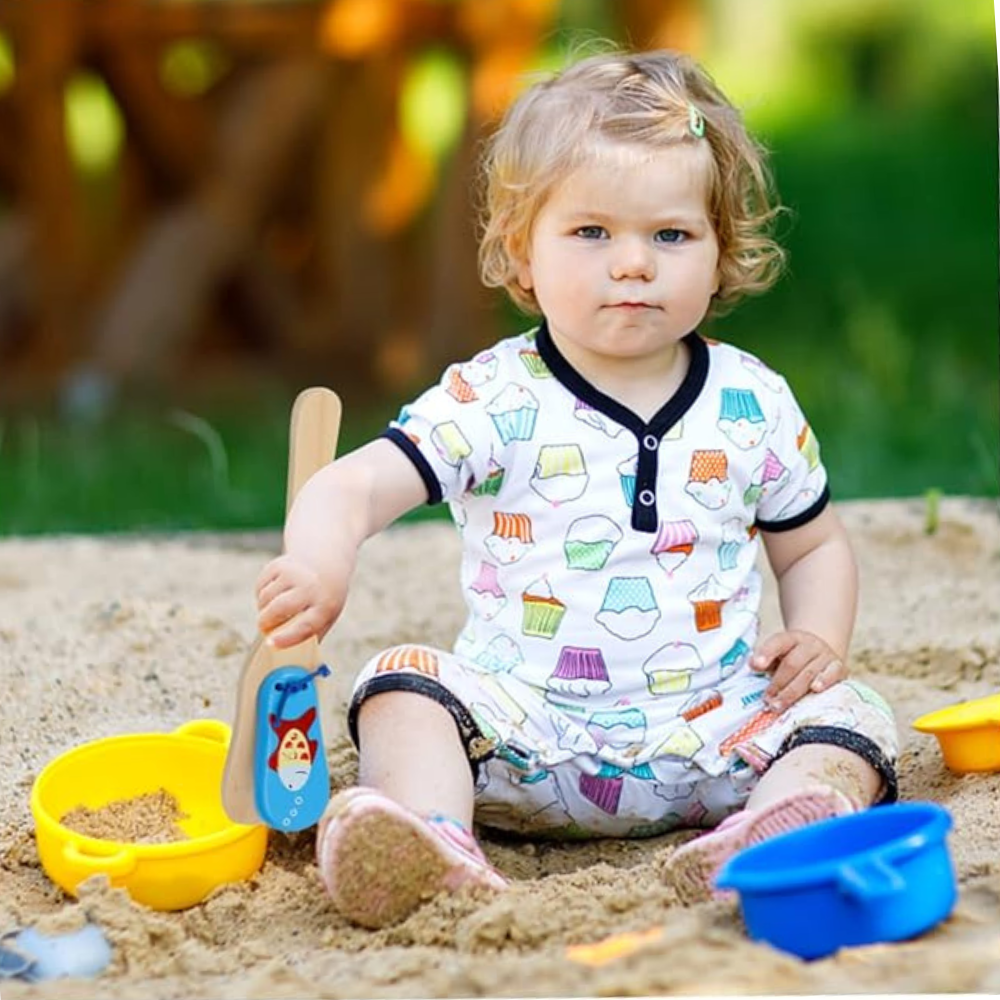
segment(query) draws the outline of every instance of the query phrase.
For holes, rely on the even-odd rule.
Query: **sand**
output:
[[[374,933],[349,926],[332,910],[319,886],[311,834],[273,835],[259,876],[215,891],[205,902],[180,913],[143,909],[100,877],[83,885],[79,902],[55,887],[39,866],[29,805],[32,782],[46,762],[82,742],[126,732],[168,731],[195,718],[230,719],[236,677],[254,631],[251,584],[278,544],[278,534],[119,539],[76,537],[0,541],[0,884],[0,932],[17,927],[66,928],[90,918],[103,928],[114,948],[114,962],[98,980],[2,984],[3,998],[261,998],[721,994],[1000,993],[1000,774],[954,775],[944,767],[936,739],[913,731],[909,723],[926,711],[1000,690],[1000,524],[995,503],[946,498],[936,534],[925,534],[923,501],[879,501],[841,505],[861,562],[863,593],[852,668],[880,689],[897,711],[904,741],[899,767],[902,798],[940,802],[955,818],[949,842],[961,892],[952,918],[915,941],[847,950],[810,964],[748,940],[735,902],[714,902],[683,908],[660,876],[664,860],[688,832],[642,841],[556,845],[485,839],[489,857],[514,880],[510,892],[488,900],[471,893],[435,900],[398,926]],[[323,647],[335,673],[327,685],[324,726],[334,787],[352,783],[357,761],[343,726],[343,707],[353,671],[374,651],[403,639],[448,644],[461,623],[457,537],[448,524],[396,527],[366,546],[346,613]],[[634,954],[594,968],[566,956],[567,946],[654,927]],[[765,619],[775,622],[773,586],[766,597]],[[431,566],[436,570],[432,601],[425,583]]]
[[[190,839],[177,822],[189,817],[181,811],[174,795],[161,788],[154,791],[113,799],[100,806],[91,808],[81,804],[56,818],[67,829],[93,838],[133,844],[151,844],[175,842]]]

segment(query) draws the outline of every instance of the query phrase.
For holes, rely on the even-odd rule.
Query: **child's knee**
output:
[[[376,727],[381,728],[387,727],[399,736],[413,728],[438,723],[452,725],[451,713],[438,700],[431,695],[414,690],[400,688],[372,693],[359,702],[357,710],[357,719],[359,730],[362,734]]]

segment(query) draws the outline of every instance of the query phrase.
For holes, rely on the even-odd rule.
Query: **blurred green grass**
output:
[[[1000,453],[1000,381],[997,270],[1000,257],[996,219],[997,145],[995,131],[951,117],[933,121],[875,116],[866,121],[853,118],[850,130],[833,126],[811,134],[774,140],[778,185],[792,213],[785,242],[790,251],[790,273],[767,295],[744,305],[721,323],[719,335],[759,354],[787,376],[817,433],[838,497],[912,496],[934,487],[953,494],[997,496]]]
[[[931,489],[954,495],[997,496],[1000,447],[996,193],[995,106],[991,123],[876,116],[775,137],[771,141],[782,199],[791,209],[785,241],[791,253],[791,271],[770,294],[746,304],[705,331],[755,352],[787,376],[817,432],[837,499],[917,496]],[[198,405],[194,414],[147,405],[127,410],[99,427],[66,427],[53,414],[9,414],[0,425],[0,534],[274,528],[283,520],[288,416],[294,391],[274,389],[249,402]],[[402,400],[382,399],[346,408],[341,454],[377,433]],[[417,511],[411,518],[444,515],[443,508]],[[508,313],[512,333],[525,322]]]

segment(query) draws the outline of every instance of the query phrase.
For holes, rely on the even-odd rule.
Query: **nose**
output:
[[[650,247],[641,240],[637,239],[623,239],[617,243],[613,252],[610,271],[611,276],[615,281],[634,279],[649,281],[655,277],[655,261]]]

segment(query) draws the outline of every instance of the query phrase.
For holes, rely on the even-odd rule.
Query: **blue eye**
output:
[[[671,228],[658,230],[654,238],[656,242],[671,244],[683,243],[687,238],[687,234],[680,230]]]
[[[589,240],[603,239],[607,235],[604,227],[597,225],[587,225],[576,228],[575,233],[578,237]]]

